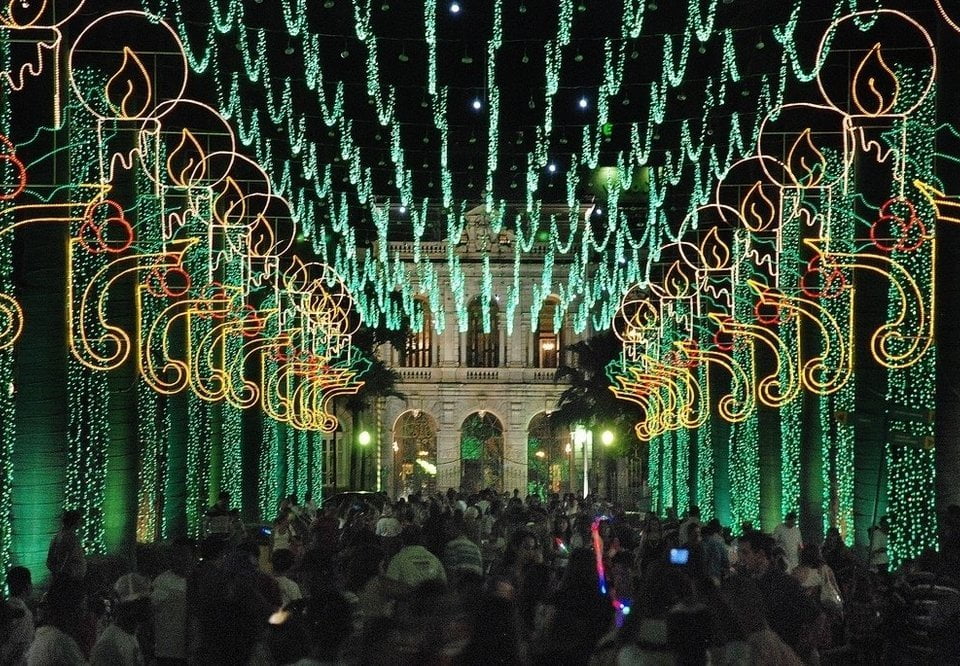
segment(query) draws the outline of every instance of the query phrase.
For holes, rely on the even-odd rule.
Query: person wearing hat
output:
[[[93,649],[90,661],[91,666],[144,666],[144,658],[136,634],[137,628],[149,618],[151,585],[149,579],[139,574],[129,573],[120,577],[114,585],[114,592],[117,599],[117,605],[114,621],[102,632]]]

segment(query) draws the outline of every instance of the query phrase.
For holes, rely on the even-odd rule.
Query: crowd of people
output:
[[[112,572],[88,562],[76,533],[82,514],[68,510],[47,555],[51,584],[35,601],[29,570],[17,566],[7,572],[8,596],[0,614],[0,665],[281,664],[692,664],[960,663],[960,510],[952,506],[944,516],[941,545],[897,572],[885,572],[888,521],[878,524],[865,559],[856,556],[833,527],[822,544],[804,542],[793,513],[769,535],[744,524],[737,539],[715,519],[703,521],[696,506],[681,517],[631,514],[595,496],[554,495],[547,499],[486,491],[471,493],[416,494],[394,502],[380,494],[348,494],[319,508],[311,499],[284,498],[272,525],[244,526],[225,493],[207,513],[203,540],[181,540],[139,553],[136,571]]]

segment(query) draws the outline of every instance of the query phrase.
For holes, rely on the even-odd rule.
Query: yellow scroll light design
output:
[[[886,115],[895,108],[900,92],[900,82],[893,70],[888,66],[883,57],[880,43],[876,43],[862,59],[855,71],[851,84],[852,99],[857,110],[864,115],[871,117]],[[892,82],[894,89],[892,96],[888,98],[876,87],[877,77],[864,72],[868,66],[878,68]],[[874,97],[872,105],[868,108],[861,99],[860,87],[865,87],[870,96]]]
[[[712,349],[705,349],[691,345],[685,348],[686,355],[693,361],[707,364],[708,377],[712,367],[721,367],[731,376],[731,385],[730,392],[720,398],[717,404],[719,414],[728,422],[743,422],[757,408],[753,389],[754,383],[753,377],[754,371],[752,361],[748,370],[744,368],[727,353]],[[730,332],[726,327],[730,320],[725,316],[711,313],[707,316],[724,333]],[[748,339],[743,342],[752,346],[752,342]],[[754,357],[751,351],[750,358]],[[711,385],[708,379],[707,386]]]
[[[256,316],[262,319],[262,323],[255,326],[256,330],[251,333],[257,333],[245,341],[240,352],[231,359],[227,359],[227,376],[228,380],[226,398],[227,402],[238,409],[246,409],[257,404],[261,395],[261,388],[259,384],[246,377],[245,373],[249,363],[256,355],[269,353],[269,349],[272,339],[263,337],[259,334],[268,322],[278,316],[278,310],[274,308],[266,310],[260,310],[256,312]],[[245,318],[241,324],[241,335],[245,335],[247,330],[253,325]]]
[[[809,359],[805,358],[802,334],[798,339],[798,355],[796,361],[800,370],[800,381],[807,390],[820,395],[831,394],[841,389],[851,377],[853,372],[853,308],[849,306],[849,320],[841,323],[816,300],[788,294],[756,281],[748,280],[748,285],[759,297],[760,303],[774,306],[791,315],[791,320],[800,318],[809,322],[819,330],[819,338],[822,342],[821,353]],[[841,296],[852,301],[854,288],[849,286]]]
[[[678,388],[678,395],[685,396],[677,402],[677,422],[679,427],[690,429],[694,429],[706,423],[709,417],[709,410],[704,408],[702,397],[703,392],[698,380],[691,370],[691,364],[683,352],[686,348],[685,341],[678,341],[674,343],[675,349],[668,354],[667,362],[650,364],[653,369],[660,370],[673,377]]]
[[[680,407],[681,402],[680,391],[676,376],[661,364],[651,357],[644,357],[643,361],[648,371],[641,376],[648,377],[654,384],[658,394],[663,401],[663,408],[659,415],[660,422],[659,426],[662,431],[678,430],[681,426]]]
[[[141,372],[145,382],[160,394],[175,394],[190,385],[194,374],[192,367],[193,360],[192,321],[196,317],[204,318],[209,317],[212,312],[226,312],[226,306],[222,295],[217,294],[201,298],[189,299],[173,303],[158,314],[149,326],[146,341],[142,348]],[[170,338],[172,330],[181,325],[181,320],[185,320],[183,325],[187,333],[186,343],[182,346],[183,358],[174,358],[171,351],[182,347],[173,344]],[[159,369],[154,359],[154,355],[159,357],[163,365]],[[172,373],[173,379],[164,378]]]
[[[227,395],[226,350],[226,337],[237,328],[237,321],[231,316],[237,311],[236,304],[240,289],[235,287],[218,285],[213,287],[215,291],[212,309],[199,309],[189,320],[192,325],[202,319],[212,318],[213,324],[199,337],[194,336],[192,328],[188,337],[191,358],[190,387],[199,398],[211,402],[217,402]]]
[[[650,441],[662,432],[661,427],[660,413],[661,409],[660,399],[656,392],[656,382],[651,381],[648,375],[635,366],[628,366],[626,370],[630,377],[619,374],[614,377],[614,384],[608,387],[618,399],[631,402],[639,406],[644,414],[644,418],[635,425],[635,432],[641,441]]]
[[[122,119],[133,119],[142,118],[151,107],[153,92],[149,73],[143,63],[134,51],[128,46],[124,46],[122,64],[105,85],[104,90],[105,97],[112,111]],[[132,97],[141,89],[144,99],[139,107],[134,107]]]
[[[309,429],[329,433],[336,429],[338,422],[333,412],[333,401],[337,398],[356,394],[365,383],[356,379],[356,372],[349,368],[339,367],[321,366],[313,371],[309,378],[309,390],[305,391],[304,399],[310,403],[312,417],[309,423]]]
[[[891,257],[873,253],[844,253],[831,251],[821,252],[824,268],[859,269],[883,276],[894,288],[900,305],[895,319],[877,328],[871,338],[871,350],[877,362],[888,368],[899,369],[910,367],[920,361],[934,342],[934,325],[935,281],[934,274],[930,276],[931,286],[929,294],[925,295],[916,280],[904,266]],[[932,236],[926,242],[931,243],[932,265],[935,265],[936,243]],[[819,252],[818,241],[806,241]],[[902,350],[897,351],[897,346],[902,346]]]
[[[194,241],[181,241],[173,245],[173,250],[161,253],[135,254],[117,258],[101,267],[82,287],[76,317],[74,313],[74,302],[76,295],[72,268],[73,264],[72,257],[80,240],[75,238],[70,241],[68,252],[68,278],[67,319],[70,323],[68,345],[75,359],[89,369],[108,371],[118,368],[126,362],[132,350],[130,334],[121,328],[108,322],[107,304],[112,287],[131,276],[140,277],[169,266],[170,262],[179,263],[183,255],[193,245]],[[136,301],[137,320],[141,319],[139,294]],[[106,353],[101,352],[105,345],[112,351]],[[94,325],[100,328],[99,332],[92,329]]]
[[[776,361],[774,369],[767,375],[759,379],[755,387],[757,400],[768,407],[779,408],[791,402],[799,396],[801,388],[797,368],[798,361],[792,355],[789,349],[777,332],[770,327],[747,322],[728,321],[724,326],[725,331],[737,336],[743,336],[763,344],[771,350]],[[782,322],[782,326],[796,326],[796,319],[792,317]],[[781,371],[785,371],[785,382],[781,378]],[[748,280],[749,285],[754,288],[753,280]]]
[[[928,200],[934,208],[938,218],[944,221],[960,224],[960,201],[954,196],[948,195],[926,182],[919,180],[913,180],[914,187],[922,193]]]

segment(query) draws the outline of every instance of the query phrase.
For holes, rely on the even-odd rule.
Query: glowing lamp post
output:
[[[361,448],[359,455],[360,459],[360,475],[359,482],[360,490],[364,490],[366,487],[366,466],[367,452],[366,447],[368,447],[372,439],[370,432],[366,430],[363,430],[357,434],[357,441]]]

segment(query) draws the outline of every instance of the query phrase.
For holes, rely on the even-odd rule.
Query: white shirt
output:
[[[283,606],[292,601],[302,598],[302,593],[298,584],[285,576],[275,576],[281,595],[281,604]]]
[[[802,543],[802,537],[798,526],[794,525],[791,529],[782,523],[773,531],[773,537],[776,543],[783,551],[788,573],[798,566],[799,562],[799,550]]]
[[[60,666],[86,666],[87,663],[81,650],[72,637],[59,629],[50,625],[46,625],[37,628],[34,641],[29,650],[27,660],[28,666],[49,666],[53,664]]]
[[[90,666],[144,666],[144,659],[136,636],[128,633],[115,624],[111,624],[102,632],[95,645],[91,655]]]
[[[186,627],[187,623],[186,595],[187,583],[186,579],[168,570],[154,578],[151,596],[152,619],[155,641],[156,657],[170,659],[186,659],[187,655]]]

